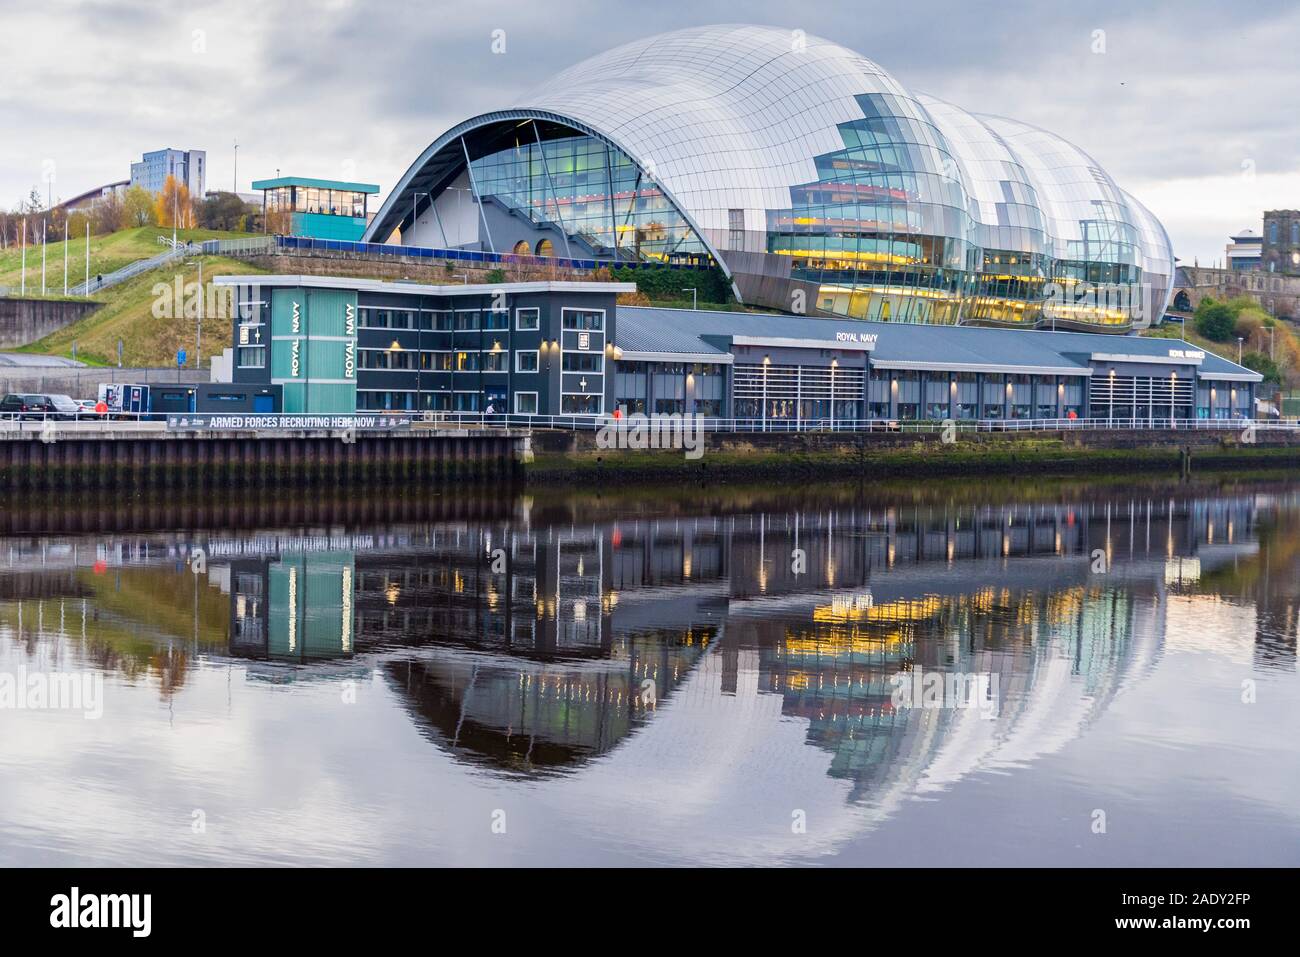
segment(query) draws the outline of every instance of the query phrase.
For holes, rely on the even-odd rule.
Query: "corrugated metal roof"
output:
[[[1150,356],[1153,363],[1170,360],[1170,349],[1201,350],[1181,340],[1129,335],[877,322],[764,314],[632,306],[618,307],[615,341],[625,352],[687,353],[726,352],[700,337],[711,337],[714,343],[737,336],[824,341],[826,348],[837,348],[836,333],[877,336],[872,356],[873,365],[903,367],[915,363],[919,367],[970,366],[1060,370],[1061,374],[1086,374],[1093,353],[1121,353],[1131,356]],[[1251,371],[1207,350],[1198,370],[1202,376],[1229,375],[1257,376]]]

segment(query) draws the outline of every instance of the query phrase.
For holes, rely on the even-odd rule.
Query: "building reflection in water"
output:
[[[0,584],[0,631],[30,641],[32,606],[75,597],[115,622],[130,618],[131,601],[117,600],[123,576],[186,613],[193,587],[193,627],[149,639],[196,660],[242,659],[251,676],[278,681],[378,674],[433,745],[492,774],[543,776],[575,771],[661,725],[677,734],[731,700],[749,702],[736,714],[773,714],[802,728],[803,751],[823,755],[824,773],[845,784],[850,800],[886,808],[901,795],[943,788],[973,770],[1020,766],[1075,739],[1130,682],[1140,681],[1163,651],[1170,603],[1231,601],[1253,609],[1256,635],[1250,651],[1257,667],[1294,669],[1300,585],[1300,504],[1293,489],[1201,495],[1166,489],[1160,497],[1097,497],[997,505],[864,501],[859,495],[806,493],[766,499],[676,506],[677,514],[656,516],[617,500],[580,499],[534,507],[527,498],[491,517],[384,525],[382,530],[149,535],[92,546],[78,541],[62,559],[33,561],[34,539],[14,540]],[[996,690],[995,708],[905,707],[893,698],[901,680],[930,675],[986,675]],[[189,556],[201,548],[207,567],[195,575]]]

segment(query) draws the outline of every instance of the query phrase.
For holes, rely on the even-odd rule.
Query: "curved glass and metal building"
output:
[[[516,106],[467,119],[437,138],[406,172],[366,233],[365,240],[380,243],[397,233],[404,244],[638,262],[713,261],[727,273],[741,302],[793,312],[885,321],[1126,331],[1158,321],[1169,297],[1174,257],[1159,222],[1080,149],[1050,133],[1009,119],[980,115],[908,90],[874,62],[840,45],[796,31],[754,26],[713,26],[677,31],[629,43],[580,63],[529,92]]]

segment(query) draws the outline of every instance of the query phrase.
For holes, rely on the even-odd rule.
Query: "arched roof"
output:
[[[911,93],[879,65],[850,49],[802,31],[750,25],[724,25],[685,29],[633,41],[578,63],[531,90],[512,107],[468,119],[436,139],[407,171],[367,231],[366,240],[381,241],[412,214],[412,201],[443,189],[466,163],[462,141],[495,129],[499,135],[528,121],[550,123],[598,138],[626,154],[655,182],[725,269],[728,252],[768,253],[763,237],[773,217],[792,217],[792,195],[802,187],[835,179],[835,163],[862,160],[855,175],[864,190],[887,182],[885,174],[862,170],[902,170],[906,180],[908,214],[891,225],[896,232],[956,239],[943,265],[960,268],[961,243],[1045,254],[1061,262],[1089,261],[1137,265],[1166,280],[1154,293],[1158,305],[1167,297],[1173,257],[1164,228],[1082,149],[1051,133],[1008,118],[973,114],[934,98]],[[746,236],[737,240],[737,210]]]

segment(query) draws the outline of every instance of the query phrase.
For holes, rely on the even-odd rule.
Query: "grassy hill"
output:
[[[152,257],[164,251],[165,247],[158,242],[159,237],[172,238],[171,228],[151,226],[125,230],[110,234],[90,237],[90,276],[107,274],[138,260]],[[64,242],[51,242],[46,249],[46,289],[50,295],[62,298],[64,248],[67,247],[69,282],[70,287],[85,280],[85,236]],[[15,292],[21,287],[22,253],[20,248],[10,247],[0,253],[0,286],[10,286]],[[42,247],[30,244],[27,249],[27,294],[39,296],[41,287],[41,265]],[[177,239],[199,241],[210,239],[246,238],[249,234],[200,229],[177,231]]]
[[[173,366],[178,348],[184,347],[189,354],[188,364],[194,365],[196,322],[193,317],[154,317],[155,287],[158,283],[173,284],[177,275],[182,276],[183,284],[198,283],[198,267],[172,264],[141,274],[94,297],[104,304],[84,319],[23,347],[18,351],[71,357],[73,343],[77,343],[77,359],[93,365],[117,365],[117,340],[123,340],[123,364],[130,366]],[[202,349],[205,368],[209,357],[231,345],[232,326],[230,313],[216,315],[212,309],[204,308]],[[217,256],[203,256],[204,284],[212,290],[212,276],[256,274],[261,271],[245,262]]]

